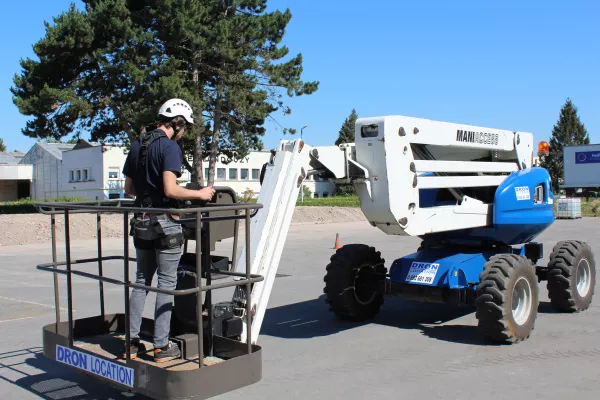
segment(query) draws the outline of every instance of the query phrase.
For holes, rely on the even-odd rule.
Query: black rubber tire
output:
[[[586,242],[570,240],[558,242],[554,247],[549,259],[547,278],[547,287],[549,297],[554,308],[563,312],[580,312],[586,310],[591,304],[595,288],[596,274],[594,257],[591,248]],[[587,261],[590,268],[590,286],[586,295],[582,297],[577,290],[577,268],[580,263]]]
[[[380,283],[386,278],[387,270],[384,266],[385,260],[381,258],[381,254],[372,247],[360,244],[351,244],[341,247],[331,258],[329,264],[326,268],[327,272],[324,278],[325,285],[326,303],[330,306],[330,310],[340,319],[359,321],[370,319],[377,315],[383,302],[383,291]]]
[[[534,328],[539,302],[539,295],[538,280],[531,262],[527,258],[511,254],[493,255],[485,265],[480,277],[480,282],[477,287],[477,295],[475,303],[479,328],[487,340],[496,343],[515,343],[529,338]],[[515,321],[512,310],[513,296],[515,285],[522,276],[529,285],[531,297],[531,304],[528,319],[521,324]]]

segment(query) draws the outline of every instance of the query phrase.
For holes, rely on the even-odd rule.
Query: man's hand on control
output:
[[[215,189],[211,186],[208,186],[198,191],[198,197],[200,200],[204,200],[206,201],[211,200],[215,193]]]

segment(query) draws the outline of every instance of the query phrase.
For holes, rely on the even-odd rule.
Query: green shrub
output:
[[[23,199],[16,201],[0,203],[0,214],[27,214],[38,213],[37,209],[34,205],[34,203],[41,202],[71,202],[84,201],[88,200],[83,198],[77,197],[58,197],[58,198],[42,200],[28,199]]]
[[[341,207],[351,207],[355,208],[360,207],[360,202],[357,196],[345,196],[343,197],[338,197],[316,198],[305,198],[303,202],[299,201],[297,202],[297,206],[318,206]]]
[[[334,196],[341,196],[345,197],[352,196],[356,196],[356,191],[353,184],[336,184],[334,192]]]
[[[303,185],[302,186],[302,191],[299,191],[298,196],[298,200],[299,202],[302,198],[302,193],[304,197],[304,201],[306,201],[306,199],[310,199],[312,195],[312,193],[308,187]]]

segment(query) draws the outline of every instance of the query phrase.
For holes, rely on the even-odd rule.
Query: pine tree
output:
[[[559,117],[553,128],[549,146],[549,155],[541,158],[541,166],[547,169],[551,177],[554,190],[558,192],[560,182],[562,182],[564,169],[563,160],[563,150],[564,146],[574,145],[589,144],[590,142],[588,133],[584,125],[580,120],[576,108],[570,99],[567,99],[560,111]]]
[[[214,172],[216,153],[244,156],[251,149],[261,149],[264,121],[278,111],[290,112],[282,100],[284,94],[289,97],[310,94],[318,89],[318,82],[301,82],[302,54],[281,62],[290,51],[280,44],[291,17],[290,10],[266,12],[266,0],[84,0],[85,8],[82,12],[74,6],[54,19],[54,25],[46,24],[46,35],[33,46],[39,60],[21,60],[22,73],[14,77],[13,99],[22,114],[32,117],[23,130],[23,134],[35,138],[53,137],[58,140],[73,133],[89,133],[92,139],[98,141],[113,139],[131,142],[154,123],[157,107],[169,98],[178,97],[188,101],[195,111],[196,124],[183,140],[184,165],[192,174],[192,179],[203,183],[203,155],[209,150],[211,161],[209,170]],[[191,155],[192,165],[186,160]]]
[[[355,139],[355,125],[358,115],[355,109],[352,109],[350,115],[346,118],[341,127],[339,133],[338,138],[335,143],[336,147],[337,146],[343,143],[353,143]],[[337,184],[334,191],[334,196],[348,196],[356,194],[355,187],[351,184]]]
[[[336,146],[342,143],[353,143],[355,139],[355,125],[358,115],[355,109],[353,109],[350,114],[346,119],[343,124],[339,132],[339,136],[335,143]]]
[[[5,152],[7,148],[6,147],[4,143],[2,138],[0,138],[0,152]]]

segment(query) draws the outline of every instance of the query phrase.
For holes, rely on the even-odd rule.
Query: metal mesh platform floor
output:
[[[75,347],[88,352],[113,361],[118,362],[125,363],[124,357],[122,356],[124,348],[125,338],[123,334],[109,334],[80,338],[73,343]],[[184,371],[198,368],[198,357],[187,359],[178,359],[162,363],[155,363],[153,360],[153,344],[142,339],[140,349],[137,355],[136,361],[141,362],[173,371]],[[225,360],[215,357],[204,357],[204,365],[207,366],[217,364]]]

